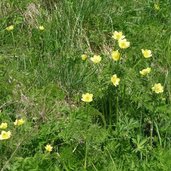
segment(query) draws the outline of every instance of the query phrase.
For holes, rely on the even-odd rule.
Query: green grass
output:
[[[1,0],[0,5],[0,91],[0,122],[7,122],[12,135],[10,139],[0,141],[0,171],[47,171],[59,171],[63,170],[70,171],[144,171],[170,171],[171,164],[170,160],[171,154],[170,144],[171,136],[171,51],[170,0],[157,1],[149,0],[105,0],[37,0],[33,1],[29,0],[24,1],[14,0]],[[119,49],[117,42],[112,39],[113,31],[122,31],[131,44],[127,50],[120,50],[123,58],[120,62],[115,62],[110,59],[112,49]],[[150,88],[156,83],[161,83],[164,87],[164,92],[156,95]],[[82,93],[93,93],[93,102],[85,104],[81,100]],[[121,80],[118,87],[113,86],[110,80],[113,74],[117,74]],[[152,49],[152,58],[146,59],[142,56],[141,49]],[[101,64],[94,65],[90,59],[95,54],[99,54],[102,58]],[[146,77],[141,77],[139,71],[147,67],[151,67],[153,71]],[[14,127],[13,123],[16,118],[25,118],[25,124],[19,127]],[[45,147],[48,143],[54,147],[51,153],[45,152]],[[80,56],[84,53],[88,55],[87,61],[82,61]],[[5,28],[10,25],[14,25],[14,30],[9,32]],[[44,32],[37,29],[41,24],[45,27]],[[155,9],[154,4],[159,5],[160,9]]]

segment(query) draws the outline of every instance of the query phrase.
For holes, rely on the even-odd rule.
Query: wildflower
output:
[[[11,132],[9,131],[5,132],[7,131],[1,131],[0,137],[0,141],[1,140],[9,139],[11,136]]]
[[[90,58],[92,62],[96,64],[99,63],[100,63],[101,59],[102,58],[98,55],[95,55],[91,58]]]
[[[114,51],[112,53],[112,58],[114,61],[118,61],[120,58],[120,52],[119,54],[118,50]]]
[[[119,43],[119,47],[122,49],[125,49],[129,47],[130,46],[130,42],[125,39],[120,39],[118,43]]]
[[[53,148],[51,145],[47,144],[45,147],[45,148],[47,152],[51,152]]]
[[[160,8],[159,4],[154,4],[155,11],[156,10],[160,10]]]
[[[152,86],[152,91],[153,91],[158,94],[161,93],[163,93],[164,89],[162,85],[160,84],[162,83],[156,83],[158,84],[154,84],[153,88]]]
[[[20,126],[24,124],[25,122],[25,120],[21,119],[16,119],[14,123],[15,126]]]
[[[146,50],[142,49],[141,48],[142,53],[145,58],[149,58],[153,55],[152,54],[151,50],[144,49]]]
[[[6,123],[1,123],[0,125],[0,129],[6,129],[8,126],[8,124]]]
[[[8,31],[12,31],[14,29],[14,25],[9,25],[11,26],[6,27],[7,32]]]
[[[82,94],[82,99],[81,100],[85,102],[89,102],[93,101],[93,94],[87,93],[86,94]]]
[[[42,26],[39,26],[39,30],[42,31],[45,29],[44,26],[40,25]]]
[[[86,54],[82,54],[84,55],[81,55],[82,60],[85,61],[87,59],[87,55]]]
[[[147,68],[140,71],[140,73],[143,77],[144,76],[150,73],[151,72],[151,68],[147,67]]]
[[[118,32],[116,30],[113,34],[112,38],[116,40],[119,40],[125,38],[125,37],[122,32]]]
[[[111,82],[112,82],[114,86],[118,86],[120,81],[120,77],[119,79],[115,73],[111,78]]]

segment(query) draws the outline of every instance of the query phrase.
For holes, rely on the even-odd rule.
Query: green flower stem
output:
[[[110,96],[109,97],[109,124],[111,128],[112,122],[112,100]]]
[[[86,121],[88,122],[89,109],[89,106],[87,105],[90,105],[86,103]]]
[[[11,31],[12,41],[13,41],[14,51],[14,55],[15,57],[16,49],[16,45],[14,36],[13,31]]]
[[[153,123],[151,123],[150,128],[150,145],[152,149],[153,143]]]
[[[85,149],[85,153],[84,166],[85,171],[87,167],[87,160],[88,148],[87,140],[86,141],[86,142],[85,146],[86,144]]]
[[[116,125],[118,123],[119,117],[119,102],[118,91],[117,91],[116,104]]]

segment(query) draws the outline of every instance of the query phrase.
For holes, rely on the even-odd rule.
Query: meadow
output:
[[[170,0],[37,0],[0,0],[0,7],[0,139],[0,171],[171,171],[171,19],[170,15],[171,7]]]

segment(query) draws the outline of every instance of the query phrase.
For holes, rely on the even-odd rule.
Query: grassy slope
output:
[[[155,71],[151,78],[152,83],[157,82],[162,82],[165,86],[165,95],[167,99],[165,103],[168,107],[171,101],[171,82],[170,67],[171,63],[170,48],[170,23],[171,25],[169,0],[165,0],[160,3],[160,10],[154,10],[154,1],[116,0],[86,0],[60,1],[54,6],[48,5],[48,9],[43,6],[41,8],[41,16],[37,18],[38,26],[42,24],[46,30],[42,32],[24,22],[22,14],[29,1],[22,3],[16,0],[10,1],[10,7],[7,9],[7,0],[0,2],[1,7],[0,46],[0,105],[2,109],[1,120],[9,120],[14,121],[16,115],[20,114],[27,118],[29,122],[18,137],[23,136],[27,141],[22,144],[15,156],[30,157],[34,157],[27,159],[32,163],[29,167],[42,169],[46,163],[51,162],[50,167],[54,167],[67,170],[80,170],[85,163],[85,148],[89,142],[89,148],[87,170],[116,170],[115,167],[119,170],[134,170],[138,169],[145,170],[150,170],[149,167],[155,170],[168,169],[169,165],[165,159],[168,155],[164,152],[164,148],[169,148],[170,133],[169,132],[170,116],[162,116],[162,122],[157,122],[156,131],[159,125],[164,127],[158,129],[162,134],[161,141],[157,133],[157,147],[153,150],[145,149],[140,152],[130,153],[135,148],[129,147],[131,137],[137,138],[136,135],[139,128],[141,133],[144,126],[135,126],[141,122],[137,112],[142,113],[147,113],[143,107],[137,109],[135,105],[139,95],[138,86],[136,95],[126,96],[120,111],[122,116],[128,113],[120,123],[116,132],[99,127],[96,120],[90,121],[84,124],[84,113],[83,108],[78,104],[80,97],[80,93],[89,90],[95,90],[94,84],[89,87],[86,83],[93,81],[94,77],[90,78],[92,70],[89,66],[85,67],[80,58],[81,53],[86,53],[90,55],[97,53],[104,55],[109,52],[113,47],[113,42],[110,36],[114,30],[122,30],[132,44],[127,54],[130,59],[126,66],[128,69],[135,65],[139,69],[148,63],[142,64],[140,50],[143,48],[148,48],[152,50],[154,55],[151,67]],[[47,143],[54,143],[56,152],[58,149],[62,157],[56,161],[56,155],[52,156],[41,163],[36,163],[37,159],[42,158],[43,146]],[[10,156],[20,141],[12,140],[10,149],[6,150],[3,156],[1,167]],[[15,28],[12,34],[4,29],[10,24],[14,24]],[[13,168],[20,166],[20,161],[28,164],[26,160],[20,158],[16,159],[19,166],[13,166]],[[96,101],[93,106],[101,111],[99,104],[101,102]],[[110,141],[115,137],[120,137],[122,141]],[[28,139],[27,137],[27,131],[34,131]],[[128,133],[124,130],[128,130],[129,138],[123,137]],[[97,113],[96,109],[91,108],[92,112]],[[72,150],[78,148],[75,155]],[[93,131],[98,128],[99,134]],[[90,141],[96,133],[94,141]],[[146,135],[142,135],[141,139],[146,138]],[[3,150],[7,145],[3,144]],[[94,160],[90,155],[94,154]],[[148,120],[149,116],[143,118]],[[134,78],[134,74],[129,76]],[[4,153],[1,149],[0,154]],[[79,116],[80,112],[83,116]],[[65,130],[64,133],[60,130]],[[140,158],[143,162],[139,161]]]

